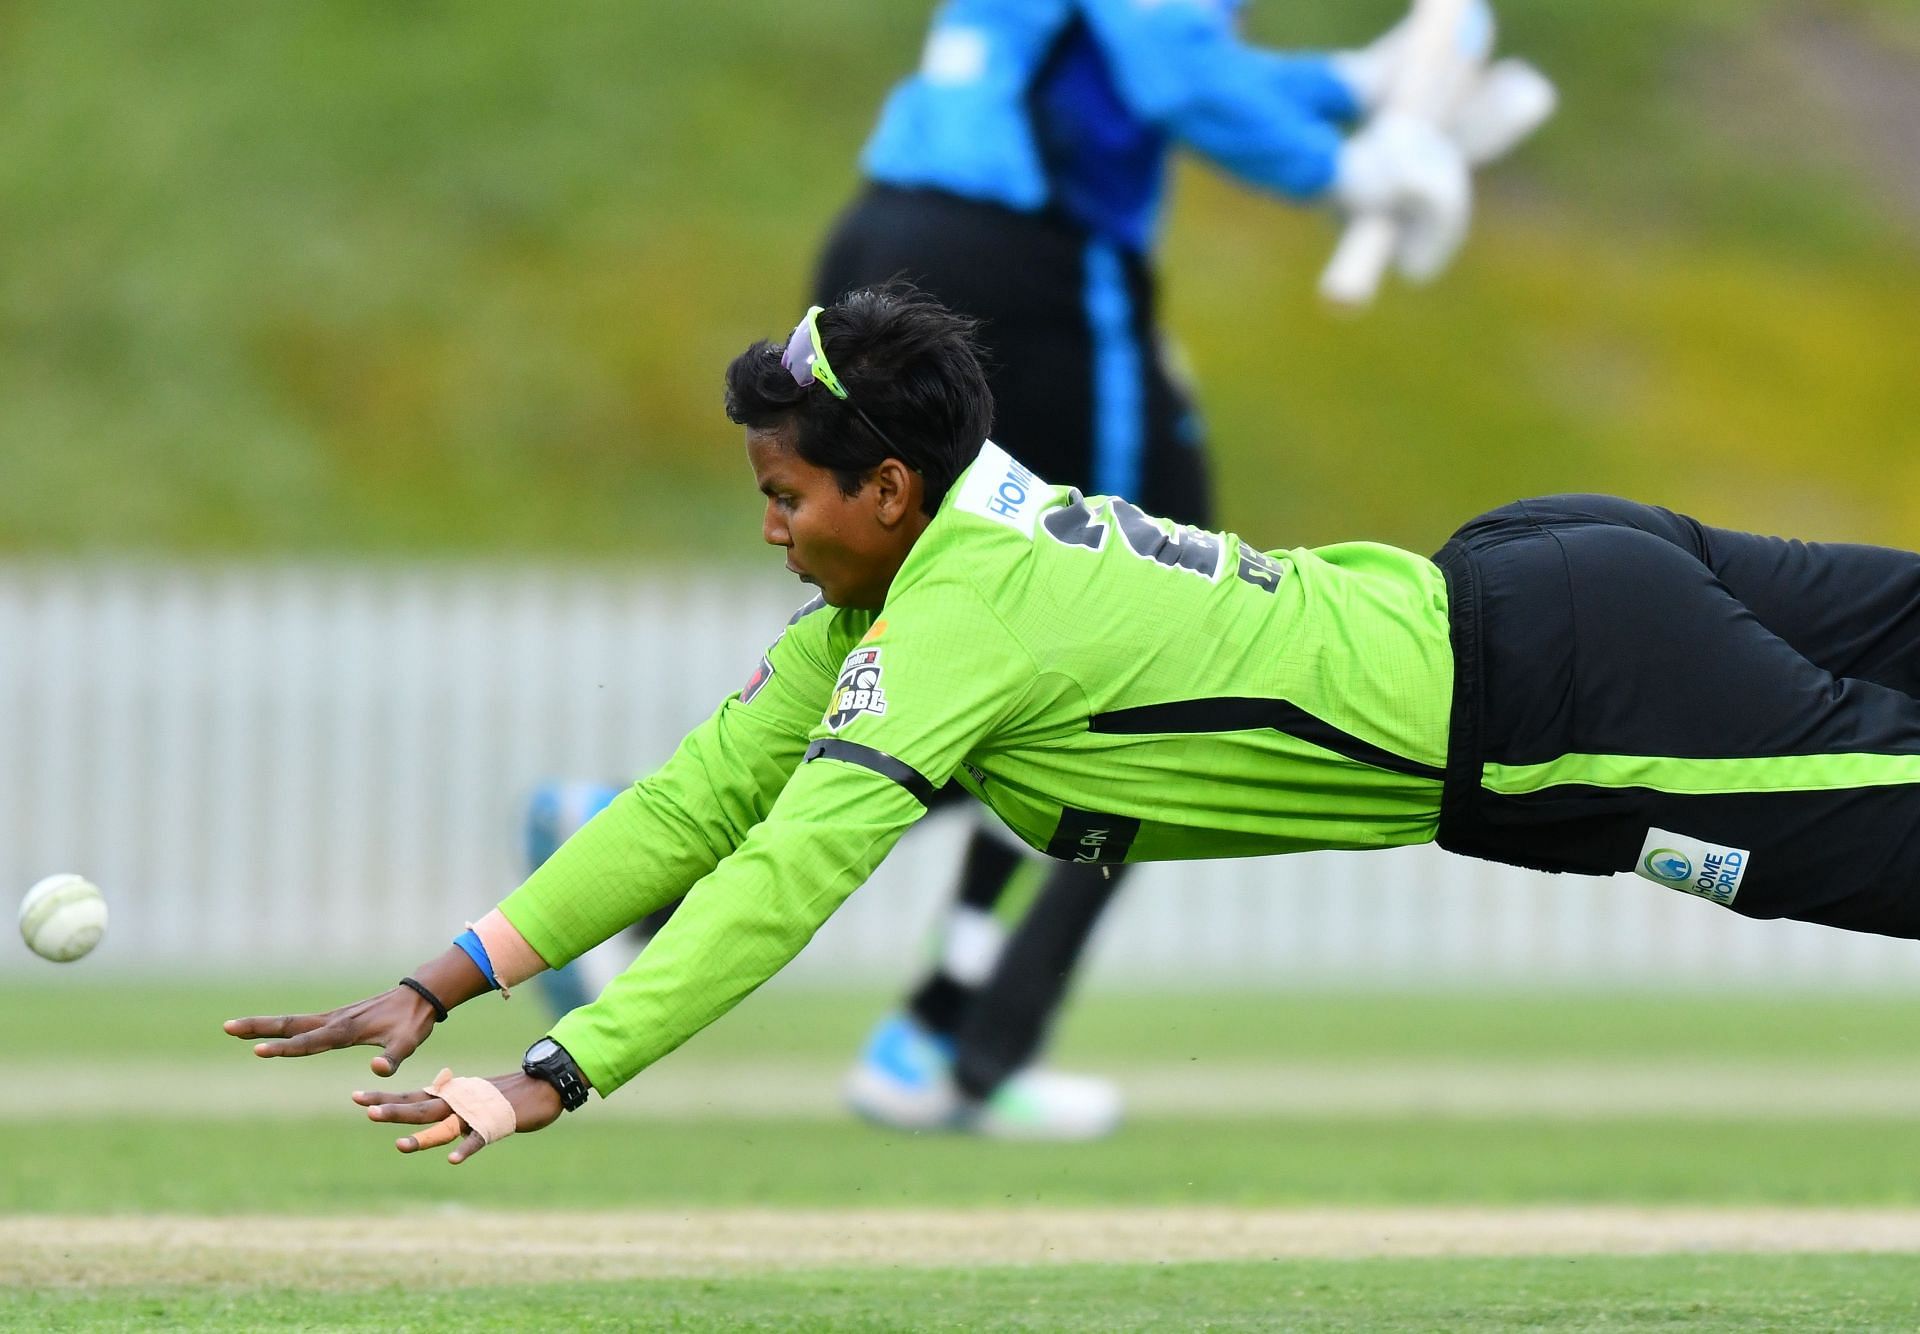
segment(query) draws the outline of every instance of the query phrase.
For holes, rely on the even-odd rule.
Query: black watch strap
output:
[[[523,1059],[522,1070],[527,1076],[543,1080],[553,1086],[559,1094],[565,1111],[576,1110],[588,1100],[590,1085],[571,1056],[560,1044],[549,1037],[542,1037],[529,1048]]]

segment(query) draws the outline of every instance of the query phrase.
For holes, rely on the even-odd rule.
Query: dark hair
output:
[[[817,322],[827,359],[850,398],[842,401],[817,382],[799,386],[781,361],[787,342],[757,341],[731,362],[726,373],[726,411],[732,422],[758,429],[776,429],[791,421],[797,453],[807,462],[832,471],[844,495],[854,495],[874,468],[890,456],[899,458],[924,478],[923,510],[932,515],[960,473],[973,461],[992,424],[992,400],[975,335],[978,322],[955,313],[906,284],[854,290],[820,313]]]

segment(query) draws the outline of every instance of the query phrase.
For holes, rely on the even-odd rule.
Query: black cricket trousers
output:
[[[1602,496],[1571,495],[1517,502],[1467,523],[1436,557],[1449,582],[1456,675],[1450,758],[1438,841],[1451,851],[1539,869],[1597,874],[1628,870],[1759,918],[1785,917],[1901,937],[1920,937],[1920,554],[1860,545],[1811,543],[1713,528],[1665,509]]]

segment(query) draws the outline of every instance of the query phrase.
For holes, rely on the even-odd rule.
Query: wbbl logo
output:
[[[881,685],[881,650],[876,647],[853,650],[845,660],[835,688],[831,707],[825,719],[829,729],[836,732],[860,714],[885,715],[887,707],[885,695]]]

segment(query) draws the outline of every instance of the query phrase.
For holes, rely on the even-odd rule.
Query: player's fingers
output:
[[[224,1032],[236,1037],[273,1038],[291,1037],[321,1026],[327,1022],[327,1016],[322,1014],[254,1016],[227,1020],[223,1025]]]
[[[468,1133],[449,1155],[448,1160],[450,1164],[458,1165],[478,1152],[486,1146],[486,1140],[477,1133]]]
[[[392,1092],[380,1090],[362,1090],[354,1092],[351,1096],[353,1101],[363,1106],[370,1107],[381,1104],[400,1103],[415,1103],[436,1098],[437,1095],[425,1091]]]
[[[423,1130],[396,1140],[396,1148],[403,1153],[410,1153],[450,1143],[461,1135],[463,1127],[458,1116],[448,1114],[441,1120]]]
[[[265,1057],[297,1057],[332,1050],[356,1044],[352,1036],[336,1026],[328,1025],[300,1031],[297,1035],[280,1040],[256,1043],[255,1054]]]
[[[452,1114],[452,1108],[442,1099],[430,1096],[420,1101],[381,1103],[368,1106],[368,1115],[371,1120],[405,1124],[425,1124],[439,1120]]]
[[[381,1052],[370,1061],[371,1068],[378,1074],[389,1076],[396,1072],[402,1062],[416,1050],[420,1040],[412,1035],[389,1040]]]

